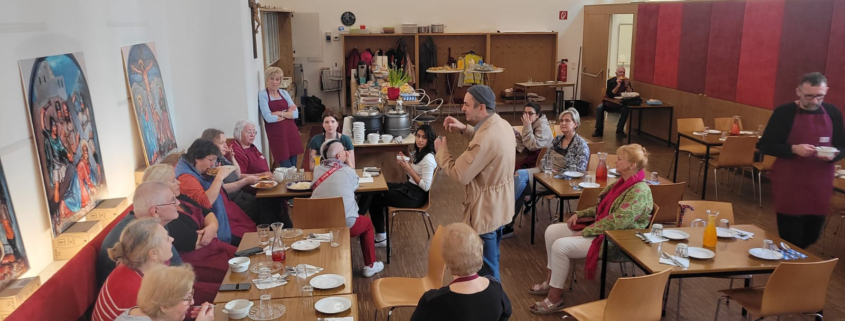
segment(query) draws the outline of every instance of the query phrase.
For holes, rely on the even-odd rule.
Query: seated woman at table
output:
[[[242,209],[251,218],[257,216],[258,209],[254,194],[244,192],[242,189],[256,183],[260,180],[258,175],[243,173],[237,160],[234,156],[233,152],[226,143],[226,137],[223,131],[213,128],[209,128],[202,132],[201,138],[211,141],[218,147],[222,156],[217,158],[217,162],[214,167],[225,166],[234,166],[235,170],[224,178],[223,183],[223,187],[230,199]]]
[[[218,222],[216,216],[209,210],[202,207],[188,196],[181,193],[180,182],[176,179],[174,170],[172,166],[161,164],[151,165],[146,169],[142,178],[143,182],[159,182],[167,184],[176,196],[180,203],[177,208],[179,214],[177,218],[168,224],[168,233],[174,239],[173,244],[184,262],[192,265],[196,272],[198,281],[220,284],[229,268],[228,260],[234,257],[237,248],[221,241],[217,238]]]
[[[253,144],[257,133],[255,124],[247,120],[241,120],[236,123],[233,133],[233,140],[229,146],[234,156],[234,160],[240,165],[241,172],[247,174],[255,174],[259,176],[268,176],[272,175],[268,166],[268,162],[265,157],[258,148]]]
[[[437,136],[433,129],[430,125],[421,125],[415,133],[415,154],[412,162],[397,159],[397,163],[407,174],[408,180],[401,183],[388,182],[388,192],[374,193],[360,197],[359,210],[359,215],[363,215],[369,210],[376,233],[375,237],[376,247],[386,247],[385,220],[385,207],[415,208],[423,206],[427,201],[437,165],[434,155],[434,141]],[[397,156],[406,157],[401,151]]]
[[[571,166],[575,166],[577,171],[582,172],[587,170],[590,152],[586,139],[577,134],[577,129],[581,124],[579,113],[573,107],[565,110],[559,115],[560,133],[552,141],[546,154],[551,155],[553,172],[568,171]],[[505,236],[513,236],[513,227],[517,216],[522,209],[523,202],[529,202],[525,209],[527,214],[534,201],[530,199],[531,191],[533,184],[533,175],[542,171],[542,168],[534,168],[516,170],[514,181],[515,185],[515,208],[514,219],[502,229]],[[548,194],[547,189],[542,185],[537,184],[537,196]]]
[[[313,192],[311,198],[325,198],[342,197],[347,227],[349,227],[351,236],[359,238],[364,260],[363,276],[368,278],[383,270],[384,266],[382,262],[376,260],[374,241],[374,228],[370,219],[365,216],[359,216],[357,203],[355,201],[355,191],[359,185],[356,171],[347,164],[349,151],[344,148],[338,139],[326,141],[320,149],[323,156],[320,166],[314,167],[312,187]]]
[[[178,267],[157,267],[145,275],[137,293],[137,306],[131,308],[119,316],[115,321],[180,321],[185,319],[188,315],[197,321],[214,321],[214,306],[206,301],[199,307],[193,307],[195,295],[193,288],[194,273],[188,265]]]
[[[415,310],[411,317],[411,321],[442,320],[508,320],[512,312],[511,303],[501,284],[494,277],[479,277],[477,273],[482,268],[482,242],[476,231],[466,224],[462,223],[453,223],[436,231],[442,233],[441,253],[446,266],[453,277],[453,281],[447,286],[437,289],[429,290],[421,297]]]
[[[522,131],[520,132],[514,129],[516,141],[516,153],[527,154],[524,159],[516,165],[516,170],[534,167],[541,149],[550,145],[553,138],[552,134],[553,132],[548,120],[541,112],[541,106],[534,102],[530,102],[525,105],[521,119],[522,123]]]
[[[323,133],[312,137],[307,146],[310,150],[310,164],[315,164],[315,157],[319,156],[323,143],[329,140],[336,139],[340,140],[344,148],[348,153],[349,156],[346,162],[351,168],[355,169],[355,160],[354,147],[351,138],[342,134],[337,131],[338,125],[338,119],[332,111],[327,109],[321,116]]]
[[[237,246],[245,232],[256,232],[256,224],[235,203],[230,200],[223,186],[223,179],[233,171],[232,167],[225,166],[216,168],[217,172],[213,176],[207,173],[217,161],[217,157],[221,157],[219,148],[212,142],[201,138],[194,141],[187,151],[179,160],[175,168],[175,173],[181,185],[181,192],[189,197],[202,207],[210,209],[216,217],[219,225],[217,235],[221,241]]]
[[[547,314],[557,312],[564,308],[562,296],[564,284],[571,267],[571,259],[586,258],[585,273],[587,279],[593,279],[601,252],[604,236],[604,231],[613,230],[642,229],[648,225],[653,206],[651,190],[644,179],[645,175],[643,170],[648,163],[648,154],[644,147],[638,144],[620,146],[617,151],[618,157],[616,168],[621,178],[610,184],[600,193],[598,205],[574,213],[566,223],[553,224],[546,229],[545,236],[548,274],[545,281],[530,288],[529,293],[539,295],[546,295],[545,299],[530,306],[530,312],[537,314]],[[578,219],[594,218],[593,222],[579,224]]]
[[[136,304],[137,293],[142,281],[142,277],[158,266],[163,266],[173,255],[171,248],[173,240],[157,218],[146,218],[144,219],[137,219],[125,227],[118,242],[108,250],[109,257],[117,263],[115,269],[109,274],[98,295],[92,315],[92,321],[112,321],[122,313]]]

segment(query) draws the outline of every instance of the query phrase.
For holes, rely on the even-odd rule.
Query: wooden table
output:
[[[387,181],[394,182],[399,182],[407,180],[406,172],[396,163],[396,154],[401,152],[408,156],[408,148],[414,144],[415,138],[413,134],[403,138],[403,143],[399,144],[395,143],[383,143],[371,144],[366,141],[362,144],[353,144],[355,155],[356,167],[362,168],[365,167],[377,167],[382,169],[380,177]]]
[[[302,263],[324,268],[322,272],[315,275],[335,274],[343,276],[346,281],[344,286],[328,290],[314,289],[313,293],[314,297],[341,294],[352,294],[352,266],[350,244],[351,240],[349,228],[341,228],[340,246],[332,248],[328,242],[322,243],[318,249],[310,251],[297,251],[292,249],[286,250],[286,266],[293,266]],[[297,286],[295,277],[288,277],[289,284],[265,290],[259,290],[251,281],[257,278],[257,274],[250,272],[234,273],[229,269],[221,284],[230,284],[249,283],[253,285],[249,291],[231,291],[219,292],[213,301],[217,303],[224,303],[236,299],[258,300],[261,294],[270,294],[273,299],[302,297],[301,289]],[[258,236],[256,232],[245,233],[238,248],[239,251],[259,246]],[[302,239],[309,233],[329,233],[332,229],[308,229],[303,231],[303,236],[292,239],[285,239],[286,245],[290,246],[293,241]],[[261,253],[250,257],[250,266],[265,261],[271,261],[271,257]]]
[[[667,146],[671,147],[671,136],[673,125],[673,113],[674,109],[673,105],[663,103],[660,105],[649,105],[644,102],[637,106],[626,106],[632,110],[638,110],[639,112],[637,132],[639,134],[641,133],[642,115],[643,110],[648,110],[669,109],[669,122],[667,140]],[[608,98],[606,97],[602,100],[606,103],[622,106],[622,99]],[[630,144],[633,131],[632,123],[633,115],[629,115],[628,120],[629,135],[628,136],[628,144]]]
[[[280,303],[286,306],[286,312],[282,317],[275,319],[280,321],[297,320],[317,320],[317,318],[351,317],[355,320],[359,320],[359,315],[357,299],[356,295],[352,294],[336,295],[336,296],[348,299],[352,302],[351,308],[341,313],[333,314],[326,314],[315,311],[314,303],[325,297],[308,297],[298,298],[276,299],[271,300],[272,303]],[[218,303],[215,307],[215,321],[241,320],[252,321],[248,316],[241,319],[230,319],[228,315],[222,311],[226,303]],[[260,301],[256,300],[252,300],[254,304],[253,307],[258,307]]]
[[[702,181],[702,187],[701,200],[705,199],[708,173],[711,147],[721,146],[725,143],[720,138],[720,134],[709,134],[706,136],[692,134],[694,132],[684,131],[678,131],[678,144],[676,144],[674,169],[673,182],[676,182],[677,176],[677,171],[680,141],[680,138],[683,137],[705,146],[706,148],[704,159],[704,173]],[[739,135],[744,137],[751,136],[757,136],[755,135]]]
[[[621,250],[642,270],[649,274],[655,273],[671,268],[670,278],[714,277],[736,275],[772,273],[783,260],[765,260],[754,257],[749,254],[749,249],[761,247],[764,239],[772,240],[774,244],[780,246],[780,242],[785,242],[797,251],[808,256],[806,259],[789,261],[790,262],[815,262],[823,260],[815,255],[789,243],[780,238],[777,233],[767,231],[755,225],[737,225],[733,227],[755,234],[753,238],[749,240],[719,238],[715,248],[707,248],[716,253],[715,258],[706,260],[690,259],[690,264],[687,269],[659,263],[660,251],[674,255],[676,244],[685,243],[692,247],[702,247],[704,227],[670,228],[684,231],[691,235],[689,239],[681,241],[670,241],[653,244],[647,244],[634,235],[636,230],[627,230],[605,231],[604,248],[608,249],[608,243],[611,242]],[[608,258],[606,249],[602,255],[601,283],[599,292],[601,300],[605,298],[606,276]],[[746,279],[745,286],[750,286],[750,279]],[[645,233],[649,230],[638,230]]]
[[[564,88],[568,87],[574,89],[575,83],[567,83],[559,81],[549,83],[545,82],[522,82],[514,84],[514,98],[511,103],[514,105],[516,104],[516,91],[517,87],[521,87],[524,89],[524,93],[525,101],[528,102],[528,94],[530,88]],[[562,94],[559,100],[556,93],[554,108],[554,114],[556,115],[564,109],[564,98]],[[514,106],[514,112],[516,113],[516,106]],[[575,97],[573,92],[573,102]]]
[[[452,83],[451,78],[453,74],[458,74],[463,72],[463,70],[457,70],[453,69],[447,70],[436,70],[430,69],[425,71],[428,73],[437,74],[444,74],[445,81],[444,86],[449,96],[449,100],[445,103],[447,110],[447,116],[451,115],[451,106],[455,105],[454,102],[453,96],[455,89],[455,84]],[[437,93],[440,97],[437,87],[437,82],[439,82],[439,77],[435,77],[435,89],[431,91]],[[442,108],[439,114],[442,115]]]
[[[415,106],[420,104],[420,101],[418,100],[411,100],[409,101],[402,101],[403,106]],[[388,106],[393,106],[397,105],[397,100],[388,100]]]
[[[834,190],[841,193],[845,193],[845,178],[834,178],[834,182],[833,180],[834,186]]]
[[[256,198],[282,198],[305,197],[310,197],[312,193],[311,191],[289,191],[282,183],[271,189],[258,190],[256,194]],[[362,183],[355,193],[362,193],[387,191],[387,184],[384,175],[373,177],[373,183]],[[306,180],[313,181],[313,172],[306,172]],[[356,172],[360,178],[364,169],[357,169]]]
[[[579,199],[583,190],[575,190],[570,184],[571,182],[580,183],[584,181],[584,177],[568,179],[556,178],[552,175],[547,175],[541,172],[539,173],[534,173],[534,177],[531,196],[532,200],[536,198],[536,188],[538,182],[544,186],[555,195],[559,199]],[[536,206],[532,206],[531,231],[530,236],[531,240],[531,244],[534,244],[534,240],[536,220]],[[603,188],[616,181],[619,178],[609,175],[607,181],[603,182],[595,181]],[[559,221],[563,222],[564,211],[562,206],[558,206],[559,210]],[[659,183],[664,184],[672,183],[669,180],[659,176]],[[584,174],[595,176],[595,172],[591,171]]]

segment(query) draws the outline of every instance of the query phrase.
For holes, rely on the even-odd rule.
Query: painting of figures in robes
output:
[[[9,286],[11,282],[23,275],[29,268],[29,264],[26,255],[19,228],[18,222],[12,204],[8,187],[8,181],[6,180],[2,164],[0,164],[0,291]]]
[[[124,68],[131,97],[131,104],[134,110],[144,150],[147,165],[155,164],[162,160],[167,154],[177,148],[174,132],[172,125],[161,73],[157,59],[155,44],[151,42],[121,48],[124,62]]]
[[[93,209],[107,192],[99,141],[92,103],[86,78],[84,56],[80,53],[73,53],[22,60],[19,62],[30,123],[39,160],[41,173],[54,237],[61,233]]]

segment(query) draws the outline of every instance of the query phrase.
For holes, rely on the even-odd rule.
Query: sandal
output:
[[[536,284],[529,288],[529,293],[533,295],[547,295],[549,292],[550,287],[547,281],[545,281],[540,284]]]
[[[543,301],[537,302],[533,305],[529,307],[530,312],[536,314],[542,315],[556,313],[561,311],[565,308],[563,300],[556,303],[552,303],[546,297]]]

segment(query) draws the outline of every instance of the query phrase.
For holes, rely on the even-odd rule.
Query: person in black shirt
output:
[[[777,157],[770,174],[772,184],[779,236],[797,246],[804,249],[816,242],[829,213],[828,205],[833,193],[833,185],[835,162],[842,159],[845,155],[837,151],[832,156],[819,154],[818,147],[833,147],[839,150],[845,148],[842,113],[834,106],[822,102],[828,90],[826,78],[818,72],[803,75],[796,90],[798,100],[779,106],[773,111],[765,130],[757,145],[761,153]]]
[[[441,244],[442,256],[446,266],[453,275],[454,280],[448,286],[427,291],[419,301],[415,311],[411,317],[411,321],[443,320],[462,321],[505,321],[509,319],[512,312],[510,300],[504,291],[501,284],[493,277],[479,277],[477,273],[482,268],[482,242],[476,231],[468,225],[463,223],[454,223],[439,229],[436,233],[442,233]]]
[[[596,108],[596,129],[592,136],[593,137],[603,137],[604,117],[605,117],[604,112],[611,108],[618,108],[621,114],[617,126],[616,135],[623,138],[626,137],[624,129],[628,116],[630,112],[630,108],[621,104],[609,106],[603,103]],[[624,92],[629,92],[633,91],[631,84],[629,79],[625,77],[626,71],[624,67],[618,67],[615,73],[615,77],[608,79],[606,87],[606,98],[613,98],[619,96]]]

